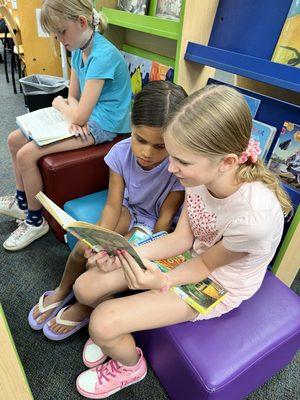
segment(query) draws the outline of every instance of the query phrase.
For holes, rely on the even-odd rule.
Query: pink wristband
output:
[[[171,285],[171,280],[167,273],[164,274],[164,275],[166,283],[165,284],[160,290],[162,293],[165,293],[170,289]]]

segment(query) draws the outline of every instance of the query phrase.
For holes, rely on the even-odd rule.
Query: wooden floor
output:
[[[0,398],[4,400],[34,400],[28,385],[24,371],[18,355],[1,305],[0,303]]]

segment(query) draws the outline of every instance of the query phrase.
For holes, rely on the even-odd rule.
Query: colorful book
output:
[[[128,67],[129,72],[131,81],[132,95],[134,96],[142,90],[142,87],[148,83],[150,79],[150,75],[152,67],[152,61],[135,55],[127,52],[121,51],[122,54]]]
[[[273,54],[272,61],[296,67],[300,67],[300,0],[293,0],[292,4],[291,4],[287,18],[284,24],[276,46]]]
[[[172,287],[171,290],[181,297],[181,299],[197,310],[200,314],[207,314],[213,308],[223,300],[227,292],[222,286],[213,281],[209,278],[207,278],[196,284],[189,284],[176,287]],[[192,258],[190,252],[188,251],[180,255],[163,260],[159,260],[155,261],[157,265],[163,272],[167,272],[173,269],[182,263]]]
[[[149,0],[118,0],[118,7],[120,10],[136,14],[146,14],[149,3]]]
[[[255,141],[259,142],[260,147],[261,151],[260,158],[264,159],[270,147],[274,137],[277,130],[277,128],[273,126],[264,123],[260,121],[254,120],[253,121],[253,125],[252,129],[251,136]]]
[[[152,64],[150,75],[150,81],[161,80],[165,80],[173,82],[174,78],[174,70],[172,67],[156,62],[158,61],[153,61]]]
[[[274,148],[268,164],[268,168],[279,176],[283,182],[295,188],[300,194],[300,126],[291,122],[285,121],[279,137]]]
[[[243,94],[244,97],[247,102],[248,106],[249,106],[252,118],[255,118],[257,112],[260,104],[261,102],[261,100],[257,98]]]

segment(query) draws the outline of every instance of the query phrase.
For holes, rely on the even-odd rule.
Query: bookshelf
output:
[[[180,20],[176,21],[155,17],[156,0],[150,0],[149,15],[138,15],[125,12],[117,9],[117,1],[113,0],[100,0],[95,2],[96,8],[102,11],[108,18],[109,27],[106,36],[110,40],[120,49],[151,60],[155,60],[164,64],[174,67],[175,73],[174,81],[183,86],[188,93],[205,85],[208,78],[214,75],[214,68],[197,64],[186,63],[184,59],[184,55],[188,40],[198,40],[202,44],[207,45],[218,5],[218,0],[203,0],[199,1],[189,0],[182,0],[182,4]]]
[[[279,0],[275,2],[271,0],[263,0],[259,5],[251,0],[220,0],[207,46],[199,41],[189,40],[185,55],[185,60],[194,64],[206,65],[232,73],[236,75],[236,82],[242,92],[260,98],[261,102],[256,119],[271,125],[276,126],[278,130],[267,156],[269,158],[284,121],[289,121],[300,124],[300,95],[300,68],[293,67],[272,62],[272,55],[290,7],[292,0]],[[299,192],[284,184],[292,200],[295,210],[295,214],[287,231],[273,265],[273,272],[289,287],[299,270],[300,262],[299,244],[300,214],[299,208],[300,198]],[[276,97],[290,102],[279,101]]]

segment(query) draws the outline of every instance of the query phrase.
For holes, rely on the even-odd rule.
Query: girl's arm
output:
[[[223,245],[221,240],[198,257],[191,259],[180,265],[175,269],[167,273],[170,279],[171,286],[176,286],[193,283],[196,283],[206,278],[216,269],[220,267],[231,263],[246,256],[249,253],[243,252],[234,252],[226,249]]]
[[[151,260],[165,259],[173,256],[178,255],[190,249],[191,249],[194,239],[193,234],[191,230],[186,212],[186,207],[184,205],[177,225],[175,231],[163,237],[143,246],[137,247],[135,248],[141,258],[145,258]]]
[[[119,221],[122,209],[122,205],[124,193],[125,186],[123,178],[118,174],[114,172],[110,168],[109,173],[109,182],[108,195],[107,200],[100,219],[98,223],[101,227],[112,230],[116,230],[115,229]]]
[[[172,221],[182,203],[184,199],[184,191],[171,191],[168,195],[161,206],[158,219],[154,227],[154,232],[165,231],[169,231],[171,226]]]
[[[56,97],[53,101],[52,105],[58,110],[67,118],[69,119],[72,124],[79,125],[81,126],[87,123],[92,112],[95,106],[98,101],[104,84],[104,80],[98,79],[91,80],[87,80],[85,83],[84,89],[80,97],[78,104],[76,104],[76,100],[78,100],[79,96],[79,83],[74,70],[71,74],[70,89],[70,94],[67,102],[60,96]]]

